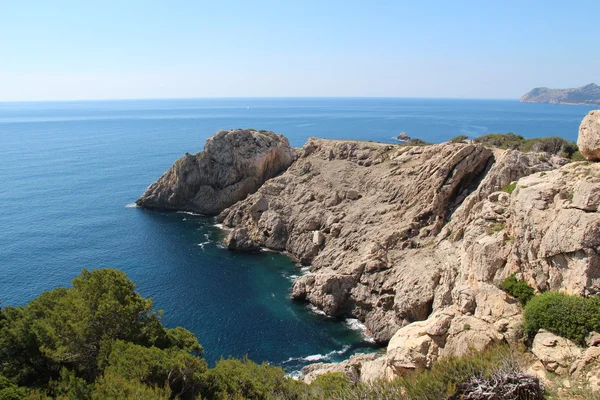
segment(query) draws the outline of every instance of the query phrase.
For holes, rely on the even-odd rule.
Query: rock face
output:
[[[600,110],[589,111],[587,116],[583,120],[579,128],[579,134],[577,143],[580,151],[585,158],[590,161],[600,161]]]
[[[219,132],[206,141],[204,151],[194,155],[187,154],[175,162],[173,166],[151,185],[136,202],[138,206],[157,209],[190,211],[208,215],[214,215],[254,192],[267,180],[286,170],[294,160],[295,154],[285,137],[272,132],[249,130],[233,130]]]
[[[535,88],[523,96],[521,98],[521,102],[542,103],[561,104],[600,104],[600,86],[593,83],[587,85],[575,88],[565,89],[552,89],[544,87]]]
[[[385,356],[372,360],[361,360],[360,379],[364,380],[401,375],[409,371],[428,368],[438,357],[463,354],[470,347],[482,349],[497,341],[517,342],[521,334],[522,309],[519,303],[498,288],[503,279],[515,272],[537,290],[559,290],[580,296],[600,292],[600,165],[585,162],[571,163],[546,153],[523,153],[513,150],[492,150],[479,145],[453,143],[425,146],[407,146],[348,141],[309,139],[299,159],[283,174],[267,182],[254,194],[223,211],[217,219],[232,229],[227,243],[230,248],[244,250],[263,246],[286,252],[310,267],[310,272],[295,280],[292,294],[294,298],[307,301],[331,315],[353,316],[363,322],[377,342],[389,343]],[[313,378],[320,373],[316,367],[309,372]],[[501,190],[512,182],[511,189]]]

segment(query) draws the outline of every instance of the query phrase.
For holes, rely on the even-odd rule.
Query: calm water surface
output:
[[[293,146],[300,146],[311,136],[393,142],[393,137],[402,131],[428,141],[441,142],[462,133],[474,137],[485,133],[510,131],[529,137],[557,135],[575,141],[579,123],[591,107],[524,104],[514,101],[391,99],[204,99],[196,100],[165,100],[33,103],[0,103],[0,301],[4,305],[22,305],[49,288],[67,285],[84,268],[114,267],[125,271],[143,295],[153,297],[156,307],[165,311],[164,323],[169,326],[182,326],[196,333],[210,362],[222,356],[246,354],[255,361],[266,360],[293,371],[314,360],[338,360],[372,348],[352,322],[337,321],[312,313],[306,305],[292,302],[288,296],[293,277],[301,273],[300,267],[277,253],[243,254],[228,252],[219,245],[223,233],[214,226],[214,219],[179,213],[162,213],[127,207],[182,154],[200,152],[206,139],[218,130],[236,128],[269,129],[286,135]]]

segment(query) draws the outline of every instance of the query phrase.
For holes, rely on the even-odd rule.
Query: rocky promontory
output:
[[[207,140],[203,151],[195,155],[187,154],[175,162],[172,167],[159,178],[156,182],[149,186],[145,192],[136,202],[139,207],[169,210],[179,210],[195,212],[207,215],[214,215],[254,192],[267,180],[286,170],[294,160],[295,154],[288,141],[284,136],[267,131],[245,130],[239,129],[219,132]]]
[[[304,373],[307,381],[324,372],[339,371],[361,380],[388,378],[429,368],[439,357],[463,355],[472,349],[482,350],[497,342],[523,343],[523,306],[499,287],[512,274],[532,287],[535,292],[556,291],[585,297],[600,294],[600,163],[574,162],[553,153],[491,148],[482,144],[446,143],[431,145],[402,145],[310,138],[298,153],[298,157],[284,172],[267,180],[252,194],[222,210],[217,219],[230,230],[225,243],[231,250],[252,251],[265,247],[286,253],[309,267],[309,272],[296,279],[291,290],[293,298],[310,303],[328,315],[358,318],[377,342],[388,345],[385,356],[357,356],[342,364],[310,366]],[[538,377],[546,372],[574,374],[593,369],[600,389],[600,369],[583,349],[567,360],[553,361],[562,348],[548,350],[538,343],[551,343],[543,331],[531,351]],[[599,140],[594,129],[583,133],[593,138],[585,148],[591,151],[600,150],[593,140]],[[594,118],[581,126],[595,128]]]
[[[545,87],[541,87],[535,88],[521,97],[520,101],[530,103],[572,104],[580,104],[595,105],[600,104],[600,86],[593,83],[587,85],[575,88],[563,89],[552,89]]]

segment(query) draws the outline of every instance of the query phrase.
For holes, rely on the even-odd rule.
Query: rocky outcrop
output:
[[[569,163],[563,158],[545,153],[524,153],[514,150],[489,149],[481,145],[453,143],[425,146],[407,146],[348,141],[310,139],[303,148],[300,158],[283,174],[267,182],[254,194],[223,211],[217,219],[232,229],[226,243],[232,249],[249,250],[264,246],[288,253],[310,267],[310,272],[294,281],[292,292],[294,298],[307,301],[331,315],[351,316],[360,319],[377,342],[388,343],[386,355],[372,360],[360,360],[360,380],[395,376],[429,367],[439,357],[462,354],[471,347],[482,350],[496,341],[515,342],[521,338],[522,309],[518,302],[499,289],[499,284],[509,275],[515,273],[539,291],[556,290],[583,295],[599,293],[600,287],[600,213],[600,165],[585,162]],[[309,371],[312,377],[331,368],[322,365]]]
[[[536,335],[533,341],[531,351],[543,364],[546,371],[560,374],[568,371],[572,362],[581,355],[582,351],[576,344],[569,340],[558,336],[544,330],[540,330]]]
[[[600,161],[600,110],[589,111],[587,116],[583,120],[579,128],[579,134],[577,143],[580,151],[585,158],[590,161]]]
[[[486,147],[462,144],[450,144],[431,146],[397,146],[374,143],[310,139],[304,147],[302,155],[285,174],[269,181],[256,193],[221,213],[219,219],[226,226],[233,228],[230,239],[244,228],[255,245],[288,252],[303,263],[311,265],[311,272],[295,281],[292,295],[297,299],[305,299],[332,315],[351,315],[362,320],[379,342],[387,342],[399,328],[413,321],[425,319],[432,311],[435,287],[439,284],[444,265],[453,262],[446,252],[434,250],[434,238],[492,163],[494,154]],[[228,240],[228,247],[236,248],[238,243]]]
[[[157,209],[190,211],[208,215],[214,215],[254,192],[267,180],[286,170],[294,160],[295,154],[285,137],[272,132],[249,130],[233,130],[219,132],[207,140],[203,151],[195,155],[187,154],[175,162],[173,166],[151,185],[136,202],[138,206]]]

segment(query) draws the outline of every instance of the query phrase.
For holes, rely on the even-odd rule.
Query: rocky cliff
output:
[[[391,377],[430,367],[440,356],[461,355],[473,348],[482,350],[496,341],[515,342],[522,339],[522,308],[518,301],[499,289],[500,283],[513,273],[539,291],[555,290],[578,295],[594,295],[600,293],[600,163],[573,162],[549,153],[493,149],[480,144],[452,143],[412,146],[311,138],[298,153],[298,158],[281,174],[266,181],[256,192],[222,210],[217,219],[230,229],[225,243],[232,250],[251,251],[266,247],[287,253],[311,268],[293,283],[292,294],[295,299],[307,301],[328,314],[359,318],[377,342],[388,345],[385,356],[361,355],[341,364],[312,366],[305,371],[305,381],[321,373],[339,370],[362,380]],[[580,351],[572,370],[585,371],[595,352]],[[557,365],[568,371],[567,361],[544,361],[537,368],[549,372]],[[594,117],[581,124],[589,137],[596,135]],[[586,148],[593,152],[600,150],[592,140]],[[544,335],[537,343],[551,343]],[[600,364],[596,373],[600,385]]]
[[[149,186],[145,192],[136,202],[138,206],[157,209],[190,211],[208,215],[217,214],[225,208],[253,193],[268,179],[277,175],[286,169],[293,162],[295,155],[286,138],[273,132],[250,130],[232,130],[219,132],[207,140],[203,151],[195,155],[187,154],[175,162],[172,167],[159,178],[156,182]]]
[[[600,104],[600,86],[593,83],[587,85],[575,88],[565,89],[552,89],[544,87],[535,88],[521,97],[520,102],[540,103],[563,104],[586,104],[595,105]]]
[[[283,174],[268,181],[253,195],[223,211],[218,218],[230,231],[226,242],[230,249],[251,250],[263,246],[286,252],[310,267],[310,272],[293,282],[293,298],[307,301],[331,315],[351,316],[360,319],[379,343],[388,343],[386,357],[357,358],[336,366],[323,366],[322,372],[339,369],[348,373],[349,363],[359,364],[361,380],[394,376],[428,367],[440,356],[464,354],[469,348],[483,349],[495,341],[515,342],[521,335],[522,307],[497,286],[513,272],[539,291],[556,290],[579,295],[597,294],[600,289],[600,213],[600,165],[584,162],[574,162],[546,153],[524,153],[514,150],[489,149],[481,145],[450,143],[427,146],[407,146],[348,141],[309,139],[298,160]],[[321,372],[317,365],[306,371],[308,380]]]

